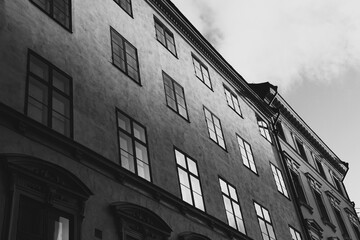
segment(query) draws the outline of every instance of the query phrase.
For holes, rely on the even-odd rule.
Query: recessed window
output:
[[[341,211],[340,210],[339,205],[333,205],[333,210],[339,226],[341,232],[343,237],[346,239],[349,239],[349,235],[348,231],[346,227],[346,225],[342,217]]]
[[[323,165],[322,166],[321,160],[320,160],[317,158],[315,158],[315,161],[317,168],[318,173],[326,180],[327,179],[326,176]]]
[[[290,169],[290,173],[291,179],[293,183],[297,196],[300,202],[308,204],[307,203],[307,201],[305,193],[303,189],[302,183],[301,180],[300,175],[297,171]]]
[[[220,178],[219,177],[219,181],[222,193],[224,203],[227,217],[228,221],[228,224],[232,227],[245,234],[246,234],[245,228],[241,211],[237,193],[236,189],[230,184],[224,180]]]
[[[193,59],[193,63],[195,72],[195,75],[207,86],[211,89],[212,89],[212,86],[209,74],[208,69],[198,58],[193,55],[192,54]]]
[[[271,143],[272,142],[269,130],[268,124],[258,116],[257,119],[258,124],[260,132],[261,135]]]
[[[300,233],[301,232],[299,232],[290,226],[289,225],[289,229],[292,237],[292,240],[302,240]]]
[[[188,120],[188,114],[187,109],[183,87],[174,80],[164,72],[163,73],[163,78],[167,105],[173,110],[181,116],[187,120]]]
[[[278,132],[279,137],[285,141],[286,141],[285,133],[281,122],[278,121],[276,124],[276,128]]]
[[[220,121],[216,116],[205,107],[204,106],[205,119],[207,124],[209,135],[210,138],[220,146],[224,149],[226,149],[224,138]]]
[[[308,162],[308,161],[305,151],[303,144],[297,137],[295,137],[295,141],[297,148],[297,150],[298,152],[305,161]]]
[[[158,19],[154,16],[155,27],[156,33],[156,37],[159,42],[166,48],[175,56],[177,55],[176,50],[175,42],[173,33]]]
[[[351,224],[353,229],[356,236],[356,239],[359,240],[360,240],[360,227],[353,223]]]
[[[271,166],[272,171],[276,184],[278,191],[284,195],[284,196],[289,197],[288,194],[288,192],[285,185],[281,171],[276,167],[272,164],[270,164]]]
[[[65,28],[70,31],[71,31],[71,1],[69,0],[30,0],[30,1],[58,23]]]
[[[192,205],[201,210],[205,211],[200,180],[197,163],[193,159],[176,149],[175,150],[175,154],[177,166],[177,170],[179,179],[182,198],[184,201]]]
[[[72,137],[72,79],[66,74],[43,58],[31,51],[29,51],[28,58],[27,83],[27,88],[25,114],[31,118],[39,122],[68,137]]]
[[[241,116],[242,114],[240,109],[240,105],[239,104],[238,99],[235,93],[234,93],[228,88],[224,85],[224,89],[227,102],[229,107],[231,108],[237,113]]]
[[[311,186],[315,201],[318,207],[322,220],[326,222],[326,223],[330,223],[330,219],[324,203],[321,192],[319,184],[312,179],[309,179],[310,186]]]
[[[255,173],[257,173],[256,165],[255,164],[253,155],[251,147],[249,143],[248,143],[243,139],[239,136],[237,134],[237,139],[240,149],[242,159],[245,166]]]
[[[131,16],[132,16],[132,5],[131,0],[114,0],[125,12]]]
[[[343,185],[341,181],[332,173],[333,182],[334,182],[336,188],[341,195],[346,198],[346,197],[343,190]]]
[[[137,49],[129,42],[123,37],[115,30],[111,27],[111,35],[112,57],[112,61],[114,65],[128,76],[137,83],[141,85],[140,79],[138,59],[137,53]]]
[[[149,162],[148,147],[146,131],[145,127],[119,110],[117,110],[117,123],[119,144],[120,162],[121,166],[126,169],[151,182]]]
[[[263,240],[276,240],[276,238],[272,224],[272,222],[268,210],[257,203],[255,201],[254,204],[258,220],[260,228],[262,235]]]

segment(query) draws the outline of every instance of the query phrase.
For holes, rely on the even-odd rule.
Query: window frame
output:
[[[142,86],[141,79],[140,68],[138,52],[136,47],[132,44],[124,37],[117,31],[111,26],[110,27],[110,33],[111,49],[111,53],[112,65],[116,67],[118,69],[138,85]],[[116,34],[122,41],[123,50],[124,54],[123,56],[124,66],[125,70],[122,69],[114,63],[114,55],[113,38],[113,34]],[[138,80],[134,79],[133,77],[129,75],[126,48],[126,44],[127,44],[134,49],[136,57],[136,62],[137,66],[136,71],[137,69]],[[116,55],[118,54],[117,52]]]
[[[174,150],[174,156],[176,167],[180,191],[181,199],[185,202],[194,207],[204,212],[206,212],[206,208],[204,199],[203,188],[201,183],[201,179],[198,164],[198,162],[193,158],[183,151],[178,148],[174,146],[173,148]],[[187,173],[188,180],[190,187],[192,201],[193,205],[189,203],[183,199],[183,195],[181,189],[180,175],[179,174],[178,167]],[[190,176],[192,176],[198,180],[199,182],[201,192],[201,196],[202,202],[204,209],[198,208],[195,203],[194,192]],[[176,154],[176,150],[177,151],[184,156],[185,162],[187,169],[186,169],[177,162]],[[195,163],[198,176],[191,172],[189,168],[187,158],[188,160],[188,158],[194,162]]]
[[[67,27],[64,25],[54,17],[54,9],[53,11],[54,5],[54,0],[44,0],[49,2],[50,8],[49,12],[48,12],[40,6],[33,0],[29,0],[31,3],[39,9],[45,14],[52,19],[63,28],[69,32],[72,33],[72,0],[69,0],[69,5],[68,3],[69,10],[68,15],[69,13],[69,27]]]
[[[317,173],[319,173],[322,178],[327,181],[327,179],[324,167],[322,163],[322,160],[318,159],[318,158],[316,155],[314,159],[315,162]]]
[[[118,6],[119,4],[119,7],[125,11],[130,17],[134,18],[133,16],[132,1],[133,0],[124,0],[124,1],[129,3],[130,8],[130,12],[129,12],[124,8],[121,6],[121,1],[123,0],[114,0],[114,1]]]
[[[335,226],[332,224],[328,210],[326,207],[325,202],[320,189],[321,185],[322,184],[317,183],[314,179],[310,178],[308,174],[308,179],[311,190],[312,191],[315,202],[319,211],[319,216],[320,214],[321,219],[324,223],[328,225],[329,225],[333,230]]]
[[[240,152],[240,155],[244,166],[250,170],[257,175],[258,175],[257,167],[256,164],[254,156],[251,145],[243,138],[240,135],[236,134],[236,136]],[[248,151],[247,153],[245,144],[247,144],[249,146],[251,155],[253,160],[254,169],[251,168],[251,165],[249,160]],[[246,161],[247,161],[249,166],[248,167],[245,163],[244,164],[245,160],[243,156],[243,152],[242,154],[240,143],[239,145],[239,140],[241,140],[243,144],[246,155]]]
[[[246,228],[244,218],[244,216],[242,212],[240,203],[239,198],[236,187],[220,176],[218,176],[219,181],[220,191],[222,195],[225,212],[227,221],[229,226],[246,235]],[[236,228],[230,225],[229,219],[228,219],[226,207],[225,200],[224,196],[228,198],[230,201],[232,213],[231,212],[233,219],[234,219]],[[235,212],[233,203],[237,204],[238,205],[241,216],[241,218],[235,215]],[[224,193],[222,190],[221,185],[221,181],[225,183],[226,185],[227,190],[228,194]],[[241,231],[238,226],[237,218],[239,218],[240,219],[244,229],[244,232]],[[233,188],[235,191],[236,197],[237,199],[232,198],[229,186]]]
[[[300,155],[302,159],[306,161],[308,164],[309,162],[309,161],[306,155],[305,146],[303,142],[303,141],[300,140],[297,136],[293,135],[294,137],[296,148],[296,152]]]
[[[164,90],[166,103],[169,108],[180,116],[187,121],[190,122],[189,120],[189,116],[188,109],[186,101],[184,88],[176,81],[166,73],[167,72],[162,71],[162,75],[164,86]],[[166,77],[171,81],[173,93],[175,99],[173,99],[175,102],[176,106],[176,110],[171,107],[168,102],[168,97],[165,84],[165,77]],[[186,113],[186,117],[180,114],[179,109],[179,104],[177,98],[176,90],[175,89],[175,85],[176,85],[181,88],[183,96],[185,107]]]
[[[268,142],[272,144],[272,137],[270,133],[270,127],[268,123],[259,116],[257,114],[257,124],[259,129],[260,135],[268,141]],[[263,129],[263,133],[262,131]]]
[[[274,240],[278,240],[277,239],[271,216],[270,211],[262,205],[257,202],[255,200],[253,201],[254,205],[255,214],[256,214],[259,226],[261,235],[262,235],[262,239],[264,240],[260,222],[259,218],[264,222],[266,230],[267,230],[267,234],[266,234],[270,240],[272,239],[270,236],[268,227],[266,226],[269,225],[270,225],[272,229],[275,238],[274,239]],[[259,216],[256,209],[256,205],[258,205],[259,206],[263,216]],[[267,212],[269,217],[270,223],[264,216],[263,209],[265,209]]]
[[[46,59],[30,49],[28,49],[27,60],[27,65],[25,93],[25,102],[24,111],[25,115],[33,120],[64,136],[73,139],[73,81],[72,77],[54,65]],[[29,106],[28,108],[29,100],[29,93],[30,77],[34,78],[35,80],[39,82],[46,87],[48,96],[47,97],[47,120],[46,124],[38,121],[30,117],[28,114]],[[69,135],[64,134],[59,132],[52,128],[53,108],[52,101],[53,103],[53,93],[59,94],[59,95],[66,99],[69,103],[69,114],[68,118],[69,122]],[[48,80],[47,82],[42,79],[38,76],[30,71],[30,60],[31,56],[39,60],[47,65],[48,70],[47,75],[48,73]],[[67,79],[69,80],[69,92],[67,96],[62,90],[56,88],[53,84],[53,73],[54,71],[58,72]]]
[[[172,31],[161,22],[159,18],[157,18],[154,14],[153,19],[154,17],[154,22],[155,36],[158,42],[160,42],[171,54],[177,58],[178,58],[177,54],[177,50],[176,46],[175,37]],[[164,39],[165,43],[161,42],[159,39],[156,26],[159,26],[163,31],[164,35]],[[166,37],[166,34],[171,37],[174,43],[173,45],[174,47],[174,52],[171,51],[169,45],[168,41]]]
[[[131,117],[128,114],[116,107],[115,109],[116,115],[116,126],[117,134],[119,161],[119,166],[124,169],[128,171],[142,179],[146,180],[144,181],[152,182],[151,162],[150,157],[149,149],[149,145],[146,127],[142,124]],[[120,137],[120,131],[124,134],[131,139],[132,145],[133,156],[134,172],[122,166],[121,154]],[[138,169],[137,164],[138,160],[137,158],[135,144],[137,142],[139,143],[146,148],[147,154],[149,173],[149,179],[147,179],[138,175]],[[131,133],[129,133],[125,130],[120,127],[119,128],[119,123],[118,121],[119,119],[118,115],[119,113],[123,115],[128,118],[130,123]],[[134,132],[134,126],[133,128],[134,123],[143,128],[144,130],[145,137],[146,143],[141,140],[135,137]]]
[[[220,119],[207,108],[208,107],[203,106],[205,121],[208,132],[209,138],[224,150],[227,151],[226,142],[224,136]],[[207,111],[211,114],[212,122],[211,122],[215,131],[216,141],[215,140],[211,138],[210,130],[208,126],[208,121],[206,115],[206,111]],[[219,121],[220,127],[222,138],[224,142],[224,147],[222,147],[219,143],[218,136],[216,131],[216,127],[214,121],[214,117]]]
[[[298,240],[302,240],[302,237],[300,232],[295,229],[295,228],[290,225],[289,224],[289,228],[292,238],[292,240]],[[292,231],[293,231],[296,238],[296,239],[293,238],[293,236]],[[299,237],[301,238],[298,238]]]
[[[225,96],[228,106],[241,117],[244,117],[242,116],[242,112],[240,106],[240,105],[237,94],[236,94],[228,87],[224,84],[223,84]],[[231,95],[230,96],[232,104],[229,103],[227,92]],[[236,109],[235,105],[237,105],[239,110],[239,113]],[[234,102],[234,97],[236,101],[236,103],[234,103]]]
[[[194,53],[192,53],[192,60],[194,71],[195,76],[205,85],[211,90],[214,91],[212,85],[211,79],[208,67],[197,57],[196,57]],[[199,63],[200,67],[201,73],[202,78],[199,78],[196,73],[196,68],[194,60],[198,63]],[[209,77],[209,82],[210,86],[206,84],[205,80],[204,79],[204,74],[202,70],[203,69],[205,69],[206,70]]]
[[[279,192],[284,196],[289,199],[290,199],[289,192],[286,186],[285,181],[282,174],[281,170],[276,166],[272,163],[270,161],[270,164],[273,175],[278,192]],[[277,179],[278,180],[279,182],[279,186],[277,183]],[[281,189],[278,188],[280,187]],[[274,171],[275,169],[275,173]],[[277,178],[276,180],[276,176]],[[285,192],[284,190],[285,188]]]

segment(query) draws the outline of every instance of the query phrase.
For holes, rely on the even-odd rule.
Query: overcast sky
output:
[[[240,74],[250,83],[268,81],[279,87],[279,92],[295,110],[339,157],[350,164],[350,169],[345,180],[345,184],[351,199],[356,202],[356,207],[360,209],[360,174],[356,171],[360,170],[360,157],[358,148],[360,148],[360,84],[360,0],[354,0],[274,0],[270,1],[266,0],[171,0],[190,21]]]

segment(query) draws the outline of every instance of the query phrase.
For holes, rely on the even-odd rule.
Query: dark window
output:
[[[145,127],[128,116],[124,113],[117,109],[117,123],[119,144],[120,162],[122,167],[128,170],[149,181],[151,181],[150,173],[149,160],[147,138],[146,131]]]
[[[180,184],[182,199],[186,202],[192,205],[201,210],[205,211],[201,187],[200,183],[200,179],[198,171],[197,163],[192,159],[188,156],[179,151],[180,150],[175,149],[175,154],[177,166],[177,170]]]
[[[307,163],[308,161],[305,151],[303,144],[300,140],[295,137],[295,141],[297,146],[297,150],[298,152]]]
[[[219,118],[218,118],[205,107],[204,108],[205,118],[207,125],[210,138],[214,141],[220,146],[224,149],[226,149],[224,138],[223,136],[221,124]]]
[[[237,137],[238,142],[240,149],[241,155],[243,162],[244,165],[255,173],[257,173],[256,165],[255,164],[253,155],[251,147],[245,140],[238,136]]]
[[[322,165],[321,161],[316,158],[315,157],[315,161],[317,168],[317,169],[321,176],[326,180],[326,177],[324,169]]]
[[[254,204],[256,212],[258,219],[259,224],[262,234],[263,240],[276,240],[276,238],[269,213],[267,209],[254,202]]]
[[[192,54],[193,59],[193,63],[195,72],[195,75],[207,86],[211,89],[212,89],[211,81],[210,78],[208,70],[206,66],[197,58],[193,55]]]
[[[111,36],[112,56],[112,60],[113,64],[137,83],[140,84],[139,66],[138,62],[137,49],[129,42],[123,37],[115,30],[111,27]]]
[[[167,105],[181,116],[187,120],[188,120],[188,116],[187,109],[183,87],[180,85],[174,80],[164,72],[163,73],[163,77],[165,92]]]
[[[69,76],[53,65],[38,55],[31,51],[29,51],[28,58],[27,83],[27,91],[25,108],[25,114],[31,118],[39,122],[68,137],[72,137],[72,80]]]
[[[281,171],[276,167],[272,164],[270,164],[276,184],[278,191],[284,195],[284,196],[289,197],[288,194],[288,192],[285,185]]]
[[[57,208],[49,207],[44,203],[39,202],[25,196],[21,196],[20,198],[17,231],[17,239],[21,240],[32,239],[50,239],[73,240],[73,230],[74,224],[72,215],[56,209]]]
[[[269,130],[268,124],[263,120],[259,117],[257,117],[258,124],[261,135],[271,143],[272,142]]]
[[[300,233],[301,232],[299,232],[290,226],[289,225],[289,229],[292,237],[292,240],[302,240]]]
[[[156,33],[156,37],[159,42],[165,47],[175,56],[177,55],[176,50],[175,42],[173,33],[167,28],[166,28],[164,24],[163,24],[154,16],[155,27]]]
[[[339,209],[333,206],[334,213],[335,215],[340,228],[340,230],[342,234],[342,235],[345,239],[348,238],[349,238],[349,234],[346,227],[345,223],[342,217],[341,213]]]
[[[276,127],[277,128],[279,137],[283,139],[285,142],[286,140],[286,139],[283,127],[282,126],[281,122],[277,122]]]
[[[307,203],[307,200],[303,188],[299,174],[294,171],[290,169],[290,173],[293,184],[298,198],[300,202],[305,203]]]
[[[356,237],[357,240],[360,240],[360,232],[359,227],[352,223],[352,226],[355,233]]]
[[[242,113],[241,112],[240,107],[237,96],[224,85],[224,89],[226,98],[228,105],[231,108],[237,113],[241,116]]]
[[[222,193],[224,203],[227,217],[228,221],[228,224],[232,227],[245,234],[246,234],[245,228],[241,211],[237,193],[236,189],[230,184],[228,183],[224,180],[220,178],[219,177],[219,181]]]
[[[71,1],[69,0],[29,0],[38,7],[58,23],[66,29],[71,31]]]
[[[318,189],[314,189],[313,184],[311,184],[313,189],[314,197],[320,213],[322,220],[326,222],[330,223],[330,219],[327,212],[326,208],[323,201],[321,193]]]
[[[338,191],[342,196],[346,198],[344,192],[342,188],[342,181],[341,183],[339,179],[336,178],[338,177],[333,176],[333,179],[336,187]]]
[[[123,10],[131,16],[132,16],[132,5],[131,0],[114,0]]]

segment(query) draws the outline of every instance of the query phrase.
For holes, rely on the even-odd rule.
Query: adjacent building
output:
[[[286,144],[277,138],[274,125],[283,109],[273,102],[269,105],[253,86],[248,84],[205,39],[169,0],[16,0],[0,1],[0,237],[7,240],[46,239],[61,240],[102,239],[106,240],[175,239],[235,239],[294,240],[309,239],[308,230],[314,227],[325,236],[340,236],[338,224],[330,217],[331,231],[323,225],[312,202],[306,202],[311,212],[299,205],[288,165],[296,161],[310,181],[320,181],[325,192],[320,196],[339,201],[341,214],[349,237],[356,239],[353,230],[359,225],[341,182],[348,168],[340,160],[328,158],[319,147],[315,144],[313,153],[328,159],[328,165],[339,182],[326,183],[307,166],[294,152],[284,153]],[[338,189],[338,184],[342,189],[334,193],[331,189]],[[284,115],[284,121],[293,122]]]

